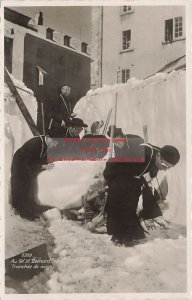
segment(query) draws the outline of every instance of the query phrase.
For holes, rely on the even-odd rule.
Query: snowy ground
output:
[[[66,220],[58,220],[52,222],[49,231],[54,236],[56,245],[55,252],[59,255],[56,261],[57,271],[52,276],[48,283],[50,291],[56,293],[125,293],[137,293],[162,292],[179,293],[186,292],[186,245],[185,230],[183,227],[170,225],[168,230],[152,232],[145,243],[129,248],[114,246],[110,240],[110,236],[106,234],[94,234],[79,226],[75,222]]]
[[[147,238],[145,243],[128,248],[114,246],[110,240],[110,236],[106,234],[98,234],[92,233],[75,222],[64,219],[54,218],[48,223],[44,222],[34,222],[24,221],[18,217],[12,217],[17,220],[11,239],[12,250],[9,250],[9,254],[14,255],[23,250],[23,245],[27,249],[29,246],[46,240],[52,262],[54,266],[52,270],[46,271],[30,280],[23,283],[18,283],[8,279],[8,284],[7,293],[112,293],[185,293],[187,280],[186,267],[186,245],[185,228],[177,225],[169,225],[169,229],[165,230],[153,231]],[[55,245],[53,247],[53,240],[46,231],[46,225],[54,241]],[[10,248],[7,239],[7,245],[6,254]],[[23,234],[23,244],[19,243]],[[17,230],[16,238],[14,236]]]
[[[48,254],[53,262],[56,256],[53,251],[54,243],[53,238],[47,229],[44,220],[34,221],[30,221],[23,219],[19,216],[14,214],[13,210],[6,207],[6,217],[5,240],[5,259],[12,257],[39,245],[46,243],[47,247]],[[7,276],[5,277],[6,285],[6,293],[17,293],[21,294],[24,293],[28,293],[28,288],[31,281],[25,283],[17,281]],[[38,282],[39,278],[43,278],[43,282],[46,282],[48,280],[50,272],[54,272],[54,268],[53,270],[42,273],[38,276]],[[43,288],[42,280],[39,281],[40,286],[36,285],[38,291],[42,293],[48,290]],[[34,276],[32,281],[36,280]]]

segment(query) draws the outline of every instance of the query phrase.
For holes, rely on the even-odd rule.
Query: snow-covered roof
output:
[[[176,70],[184,68],[186,68],[186,55],[182,55],[184,56],[181,56],[178,58],[172,61],[167,64],[161,69],[160,68],[159,72],[166,72],[168,73],[172,71],[173,69]]]
[[[90,55],[86,53],[82,52],[78,49],[76,49],[73,47],[69,47],[59,43],[58,34],[60,35],[60,41],[62,41],[62,37],[65,35],[62,33],[60,33],[56,31],[54,31],[54,37],[56,37],[56,41],[52,40],[46,38],[46,29],[49,27],[47,26],[36,25],[41,29],[38,32],[34,31],[29,28],[24,27],[17,24],[15,24],[9,21],[5,20],[4,26],[5,30],[4,29],[5,35],[5,36],[10,37],[10,36],[14,38],[14,33],[11,35],[10,33],[12,29],[17,30],[15,31],[19,32],[24,35],[27,34],[31,34],[29,35],[35,36],[42,39],[43,40],[63,48],[69,51],[74,52],[86,57],[90,58]],[[77,40],[76,39],[72,39],[74,40],[74,45],[76,41],[76,45],[77,44]],[[81,42],[79,41],[78,41],[80,46]]]

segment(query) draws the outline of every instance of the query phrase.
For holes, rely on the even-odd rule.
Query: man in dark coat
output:
[[[57,141],[47,136],[38,136],[33,138],[28,141],[20,148],[16,151],[13,157],[11,168],[11,183],[12,205],[19,213],[21,216],[32,220],[38,218],[41,213],[46,210],[52,208],[49,206],[45,206],[37,204],[38,202],[37,195],[38,191],[37,182],[37,177],[39,173],[45,170],[50,170],[54,167],[54,163],[47,163],[47,154],[48,150],[56,147]]]
[[[55,131],[57,136],[62,137],[65,135],[65,127],[69,126],[70,122],[75,116],[73,112],[73,110],[71,100],[69,97],[71,90],[72,89],[68,86],[63,86],[54,107],[53,111],[50,115],[49,130]]]
[[[62,133],[62,137],[61,139],[60,132],[61,131],[56,131],[53,129],[49,130],[50,135],[55,137],[58,143],[56,151],[54,151],[54,156],[52,157],[54,161],[61,160],[78,159],[82,158],[81,157],[82,152],[81,151],[80,134],[83,129],[84,128],[88,127],[88,125],[84,123],[82,119],[78,118],[73,118],[69,123],[68,127],[63,128]],[[51,160],[51,157],[48,158]]]
[[[114,142],[115,160],[111,159],[106,163],[106,167],[104,171],[104,178],[106,179],[108,186],[108,195],[106,203],[107,223],[107,231],[109,235],[112,235],[112,242],[119,244],[130,245],[130,242],[141,239],[145,237],[144,231],[137,216],[136,212],[140,195],[143,194],[143,220],[154,219],[162,215],[161,211],[156,201],[152,192],[143,176],[145,174],[149,173],[150,177],[152,178],[156,177],[159,170],[165,170],[177,164],[180,158],[179,152],[175,147],[168,145],[161,148],[156,147],[149,144],[143,144],[143,139],[138,136],[126,135],[123,134],[121,128],[115,128],[114,137],[117,142]],[[107,134],[110,135],[110,130]]]

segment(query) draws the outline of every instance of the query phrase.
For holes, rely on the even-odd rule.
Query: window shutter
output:
[[[43,72],[39,70],[39,85],[43,85],[44,83],[44,76]]]
[[[165,42],[172,42],[173,38],[173,19],[167,19],[169,20],[165,20]]]

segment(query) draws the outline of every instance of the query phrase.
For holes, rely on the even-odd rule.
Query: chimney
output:
[[[39,13],[38,24],[39,25],[43,25],[43,13],[40,11]]]
[[[71,37],[67,35],[64,35],[64,45],[68,47],[70,47],[70,41]]]
[[[82,42],[81,45],[81,52],[86,53],[87,53],[87,48],[88,44],[84,42]]]

